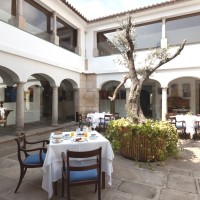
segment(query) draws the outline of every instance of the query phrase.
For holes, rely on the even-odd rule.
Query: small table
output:
[[[63,140],[63,142],[59,143],[53,143],[52,141],[52,137],[53,133],[51,134],[50,139],[51,139],[46,156],[43,167],[43,175],[42,188],[46,191],[48,192],[48,198],[50,199],[53,194],[53,183],[57,182],[62,176],[61,171],[62,163],[61,152],[66,152],[67,149],[74,151],[87,151],[95,149],[101,146],[102,148],[102,171],[106,173],[109,178],[109,180],[108,184],[112,185],[111,184],[111,175],[113,171],[112,160],[114,159],[114,155],[110,142],[104,137],[99,133],[95,131],[91,132],[96,133],[97,137],[97,139],[90,139],[90,137],[91,133],[89,131],[89,136],[86,141],[82,142],[74,142],[74,140],[75,136],[69,139]],[[63,137],[66,133],[67,134],[71,132],[64,132],[62,133]]]

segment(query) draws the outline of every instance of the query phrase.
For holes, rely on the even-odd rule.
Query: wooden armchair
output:
[[[17,143],[17,147],[18,159],[20,166],[20,176],[19,181],[15,190],[15,194],[17,192],[25,175],[28,168],[38,168],[43,166],[43,163],[46,155],[47,149],[47,144],[49,144],[49,140],[44,140],[32,142],[28,142],[26,139],[25,135],[22,133],[19,137],[15,138],[15,140]],[[41,144],[41,147],[39,147],[27,148],[27,145],[32,146],[32,145],[36,146],[37,145],[38,147],[38,144]]]

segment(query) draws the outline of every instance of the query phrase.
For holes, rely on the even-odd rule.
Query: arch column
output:
[[[163,88],[162,89],[162,121],[165,121],[166,120],[167,108],[167,87]]]
[[[18,83],[17,84],[17,89],[16,104],[16,130],[18,131],[22,131],[24,128],[24,82],[20,82]]]
[[[55,85],[52,89],[52,126],[57,126],[58,124],[58,87],[56,86]]]

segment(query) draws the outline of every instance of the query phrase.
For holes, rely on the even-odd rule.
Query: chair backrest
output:
[[[106,121],[110,121],[114,119],[114,116],[111,114],[106,114],[105,113],[104,118],[105,123]]]
[[[26,137],[23,133],[20,135],[16,138],[15,139],[16,143],[17,141],[17,148],[18,152],[17,150],[18,155],[18,159],[20,163],[24,163],[23,162],[24,157],[23,156],[27,157],[28,155],[29,154],[25,151],[26,149]],[[22,151],[23,153],[25,155],[22,155]]]
[[[101,174],[101,153],[102,149],[100,146],[100,148],[93,150],[89,151],[85,151],[81,152],[67,150],[67,170],[70,171],[84,171],[93,169],[97,169]],[[73,165],[73,162],[70,162],[72,158],[73,159],[91,159],[93,157],[97,157],[95,158],[96,162],[95,163],[88,165]]]
[[[195,121],[195,129],[200,129],[200,121]]]
[[[70,180],[70,171],[85,171],[95,169],[97,170],[99,179],[101,179],[101,157],[102,147],[99,148],[94,150],[89,151],[85,151],[81,152],[67,150],[66,155],[66,157],[63,151],[61,154],[61,155],[63,163],[63,171],[67,171],[68,176],[68,180]],[[84,165],[78,165],[73,163],[75,162],[69,162],[76,158],[77,160],[82,159],[84,160]],[[87,160],[91,160],[92,157],[94,160],[94,162],[87,164]]]
[[[26,138],[25,134],[22,133],[22,134],[18,136],[15,140],[17,143],[17,148],[18,158],[20,165],[25,165],[28,167],[34,168],[36,167],[40,167],[43,165],[44,159],[44,153],[46,153],[47,149],[46,145],[49,144],[49,140],[44,140],[32,142],[27,141]],[[41,160],[41,162],[36,163],[38,164],[33,164],[33,165],[29,163],[29,164],[24,162],[24,160],[32,154],[36,155],[37,153],[39,156],[39,160]],[[38,144],[40,144],[40,147],[38,147]],[[37,146],[34,146],[35,145]]]
[[[116,119],[120,119],[119,113],[117,112],[114,113],[114,118]]]

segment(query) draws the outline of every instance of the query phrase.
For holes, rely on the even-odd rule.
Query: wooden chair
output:
[[[120,119],[119,113],[117,112],[114,113],[114,118],[115,120]]]
[[[194,141],[198,136],[198,135],[200,132],[200,121],[195,121],[195,134],[193,136]]]
[[[186,140],[186,122],[184,121],[179,121],[175,120],[175,126],[179,135],[180,132],[184,137]]]
[[[94,150],[82,152],[79,152],[67,150],[66,156],[64,152],[61,153],[61,155],[63,164],[62,169],[62,198],[64,195],[64,182],[66,182],[67,186],[67,199],[70,200],[70,187],[84,185],[95,184],[95,193],[98,187],[98,200],[101,200],[101,155],[102,149],[101,147],[99,148]],[[80,165],[75,164],[70,160],[73,159],[84,159],[84,164],[78,164]],[[89,163],[88,166],[85,162],[85,159],[90,159],[91,161],[91,157],[96,157],[96,159],[94,159],[94,163]]]
[[[167,119],[170,124],[175,125],[176,125],[176,117],[170,117]]]
[[[47,144],[49,144],[49,140],[45,140],[30,142],[27,141],[25,135],[22,133],[19,137],[15,138],[15,140],[17,143],[18,160],[20,165],[20,176],[19,181],[15,190],[15,194],[17,192],[25,175],[28,168],[38,168],[43,166],[43,164],[46,154],[47,148]],[[35,146],[39,144],[41,144],[41,147],[38,147],[30,148],[30,146],[35,145]],[[29,149],[28,147],[29,145]]]
[[[105,114],[103,118],[100,117],[99,120],[99,130],[101,130],[105,131],[107,127],[107,125],[108,125],[110,121],[114,119],[114,116],[110,114]]]

